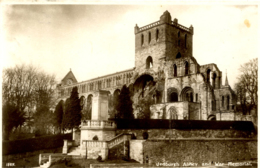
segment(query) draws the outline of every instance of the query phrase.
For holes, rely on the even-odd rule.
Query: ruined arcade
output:
[[[158,21],[142,27],[134,26],[135,42],[135,67],[130,69],[81,82],[78,82],[71,70],[63,79],[56,89],[60,100],[68,101],[72,88],[77,86],[81,102],[83,118],[80,127],[80,131],[73,132],[73,141],[64,140],[63,152],[62,156],[78,158],[97,159],[100,155],[103,160],[110,159],[109,157],[119,156],[128,157],[141,163],[145,163],[147,157],[150,164],[162,158],[172,162],[173,157],[167,158],[169,155],[168,149],[175,150],[178,154],[180,163],[184,161],[183,158],[189,161],[200,160],[200,165],[204,162],[210,162],[215,159],[221,151],[225,157],[219,157],[219,160],[224,161],[238,159],[237,153],[241,154],[240,159],[255,157],[255,149],[256,143],[255,139],[250,139],[255,137],[252,127],[252,123],[248,122],[244,123],[251,126],[247,131],[242,128],[232,129],[229,124],[233,126],[243,124],[243,122],[238,122],[235,124],[222,121],[251,121],[249,116],[240,117],[236,112],[236,95],[229,85],[227,76],[223,77],[223,74],[214,63],[204,65],[200,65],[196,60],[192,53],[194,29],[192,25],[188,28],[178,23],[176,18],[172,20],[170,13],[166,10]],[[153,123],[157,127],[147,128],[119,128],[115,121],[113,120],[115,116],[110,112],[114,105],[113,100],[119,96],[120,91],[125,84],[131,92],[131,98],[133,102],[133,113],[137,119],[139,110],[137,105],[139,101],[145,97],[149,97],[152,101],[150,108],[150,118],[149,122]],[[180,129],[165,127],[162,123],[166,121],[171,123],[172,119],[176,123],[186,120],[196,120],[185,125],[193,125],[187,129]],[[220,126],[214,122],[210,128],[202,128],[201,125],[207,125],[206,120],[217,120],[225,126]],[[149,140],[145,140],[141,138],[144,132],[149,132]],[[172,137],[179,141],[174,141],[175,145],[167,142]],[[242,148],[237,148],[235,141],[240,140]],[[158,153],[162,146],[166,148],[165,153]],[[205,157],[198,157],[197,151],[205,154]],[[225,146],[232,144],[229,152],[227,152]],[[189,157],[185,155],[191,151],[196,153]],[[39,162],[41,166],[43,155],[40,155]],[[46,165],[51,165],[52,158],[50,158]],[[182,148],[175,148],[175,146],[185,146]],[[132,139],[132,135],[136,135],[136,139]]]
[[[58,96],[65,102],[68,97],[73,87],[77,86],[82,101],[83,107],[88,112],[89,119],[94,120],[106,120],[110,118],[108,110],[111,103],[109,103],[113,97],[118,96],[123,85],[127,85],[132,93],[132,99],[135,105],[141,97],[151,96],[153,100],[153,104],[150,108],[151,112],[151,119],[166,119],[189,120],[242,120],[235,115],[236,105],[236,97],[228,82],[227,75],[223,84],[223,74],[214,63],[204,65],[200,65],[192,54],[194,29],[192,25],[188,28],[178,23],[176,18],[172,20],[170,13],[166,10],[158,21],[142,27],[134,26],[135,40],[135,67],[130,69],[89,80],[78,83],[71,70],[62,80],[58,87]],[[134,115],[139,111],[134,106]]]

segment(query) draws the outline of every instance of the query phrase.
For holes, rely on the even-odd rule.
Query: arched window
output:
[[[175,63],[174,65],[174,77],[178,76],[177,75],[177,67]]]
[[[180,97],[181,95],[181,101],[186,101],[193,102],[193,89],[190,87],[185,87],[182,91]]]
[[[193,93],[191,91],[190,94],[189,101],[192,102],[193,102]]]
[[[141,45],[145,44],[144,43],[144,35],[142,33],[141,38]]]
[[[174,92],[173,91],[170,95],[170,102],[178,102],[178,93]]]
[[[198,102],[198,94],[196,92],[196,102]]]
[[[179,51],[178,54],[177,53],[176,58],[181,58],[181,55]]]
[[[208,69],[207,72],[207,82],[210,82],[210,71],[212,70]]]
[[[156,40],[160,39],[159,38],[159,29],[156,29]]]
[[[102,84],[101,81],[98,81],[98,89],[101,89],[102,88]]]
[[[185,48],[187,48],[187,34],[185,34]]]
[[[222,96],[222,107],[224,107],[224,96]]]
[[[178,33],[178,39],[180,36],[180,30]]]
[[[213,74],[213,78],[212,85],[215,90],[216,84],[216,73]]]
[[[146,69],[149,69],[153,67],[153,61],[151,56],[149,56],[148,58],[147,56],[146,63]]]
[[[186,93],[186,101],[189,101],[190,98],[188,97],[190,96],[189,93]]]
[[[148,41],[150,44],[151,40],[151,32],[149,32],[148,37]]]
[[[231,97],[227,96],[227,110],[229,110],[229,106],[230,98]]]
[[[189,73],[189,65],[187,61],[185,64],[185,75],[188,75]]]
[[[81,95],[80,102],[81,109],[83,109],[85,104],[85,98],[86,97],[82,96]]]
[[[92,115],[92,105],[93,95],[89,94],[91,95],[88,95],[87,100],[86,115],[85,117],[87,117],[85,118],[90,120]]]

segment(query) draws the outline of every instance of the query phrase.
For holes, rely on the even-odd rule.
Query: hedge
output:
[[[72,133],[68,133],[70,134],[64,134],[47,136],[34,138],[28,139],[19,140],[11,141],[3,141],[2,144],[2,153],[3,155],[14,154],[29,152],[35,151],[38,150],[48,149],[62,147],[63,145],[63,140],[66,139],[71,140],[72,138]]]
[[[171,128],[176,129],[233,129],[237,130],[254,131],[254,126],[252,122],[250,121],[212,121],[192,120],[174,120],[152,119],[119,119],[115,120],[117,124],[117,129],[169,129],[170,127],[170,122],[171,124]]]

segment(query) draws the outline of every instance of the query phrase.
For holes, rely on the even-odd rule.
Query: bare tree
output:
[[[4,108],[6,113],[5,116],[4,126],[6,129],[9,122],[11,122],[11,118],[20,116],[29,119],[32,117],[34,112],[40,109],[47,111],[52,107],[54,98],[53,100],[54,91],[56,83],[55,82],[55,78],[53,75],[49,75],[39,70],[38,68],[31,65],[26,65],[17,65],[11,68],[7,68],[3,70],[3,81],[2,85],[3,107],[8,107],[9,108]],[[25,120],[21,120],[22,122],[19,123],[19,126],[21,126]],[[42,108],[46,106],[46,109]],[[13,114],[17,114],[15,117]],[[7,129],[9,130],[12,128]]]
[[[35,67],[31,66],[20,65],[19,67],[18,65],[13,68],[8,68],[3,70],[3,103],[8,102],[16,106],[19,110],[20,111],[24,111],[27,106],[28,108],[28,104],[32,101],[33,95],[34,90],[33,90],[36,80],[37,74],[37,70]]]
[[[252,109],[255,109],[255,115],[257,116],[258,96],[258,58],[255,58],[246,63],[242,65],[241,66],[239,70],[240,70],[240,74],[238,78],[238,81],[235,86],[236,92],[237,92],[238,100],[240,104],[243,114],[251,114]]]

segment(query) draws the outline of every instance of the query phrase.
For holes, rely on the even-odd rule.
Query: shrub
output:
[[[96,134],[93,138],[94,141],[98,141],[98,138]]]
[[[116,121],[117,125],[117,129],[169,129],[169,125],[171,122],[171,128],[174,129],[231,129],[238,130],[255,131],[254,124],[250,121],[212,121],[192,120],[174,120],[170,121],[165,119],[117,119]]]
[[[131,134],[131,139],[137,139],[134,133]]]
[[[143,134],[143,139],[148,139],[148,132],[143,132],[143,133],[142,136]]]
[[[38,150],[55,148],[62,147],[63,145],[63,140],[66,139],[70,140],[72,139],[72,135],[71,133],[69,134],[63,134],[40,137],[35,138],[18,140],[12,141],[4,141],[2,142],[3,150],[2,148],[3,155],[13,154],[29,152]]]
[[[102,161],[102,157],[99,155],[96,160],[100,162]]]

